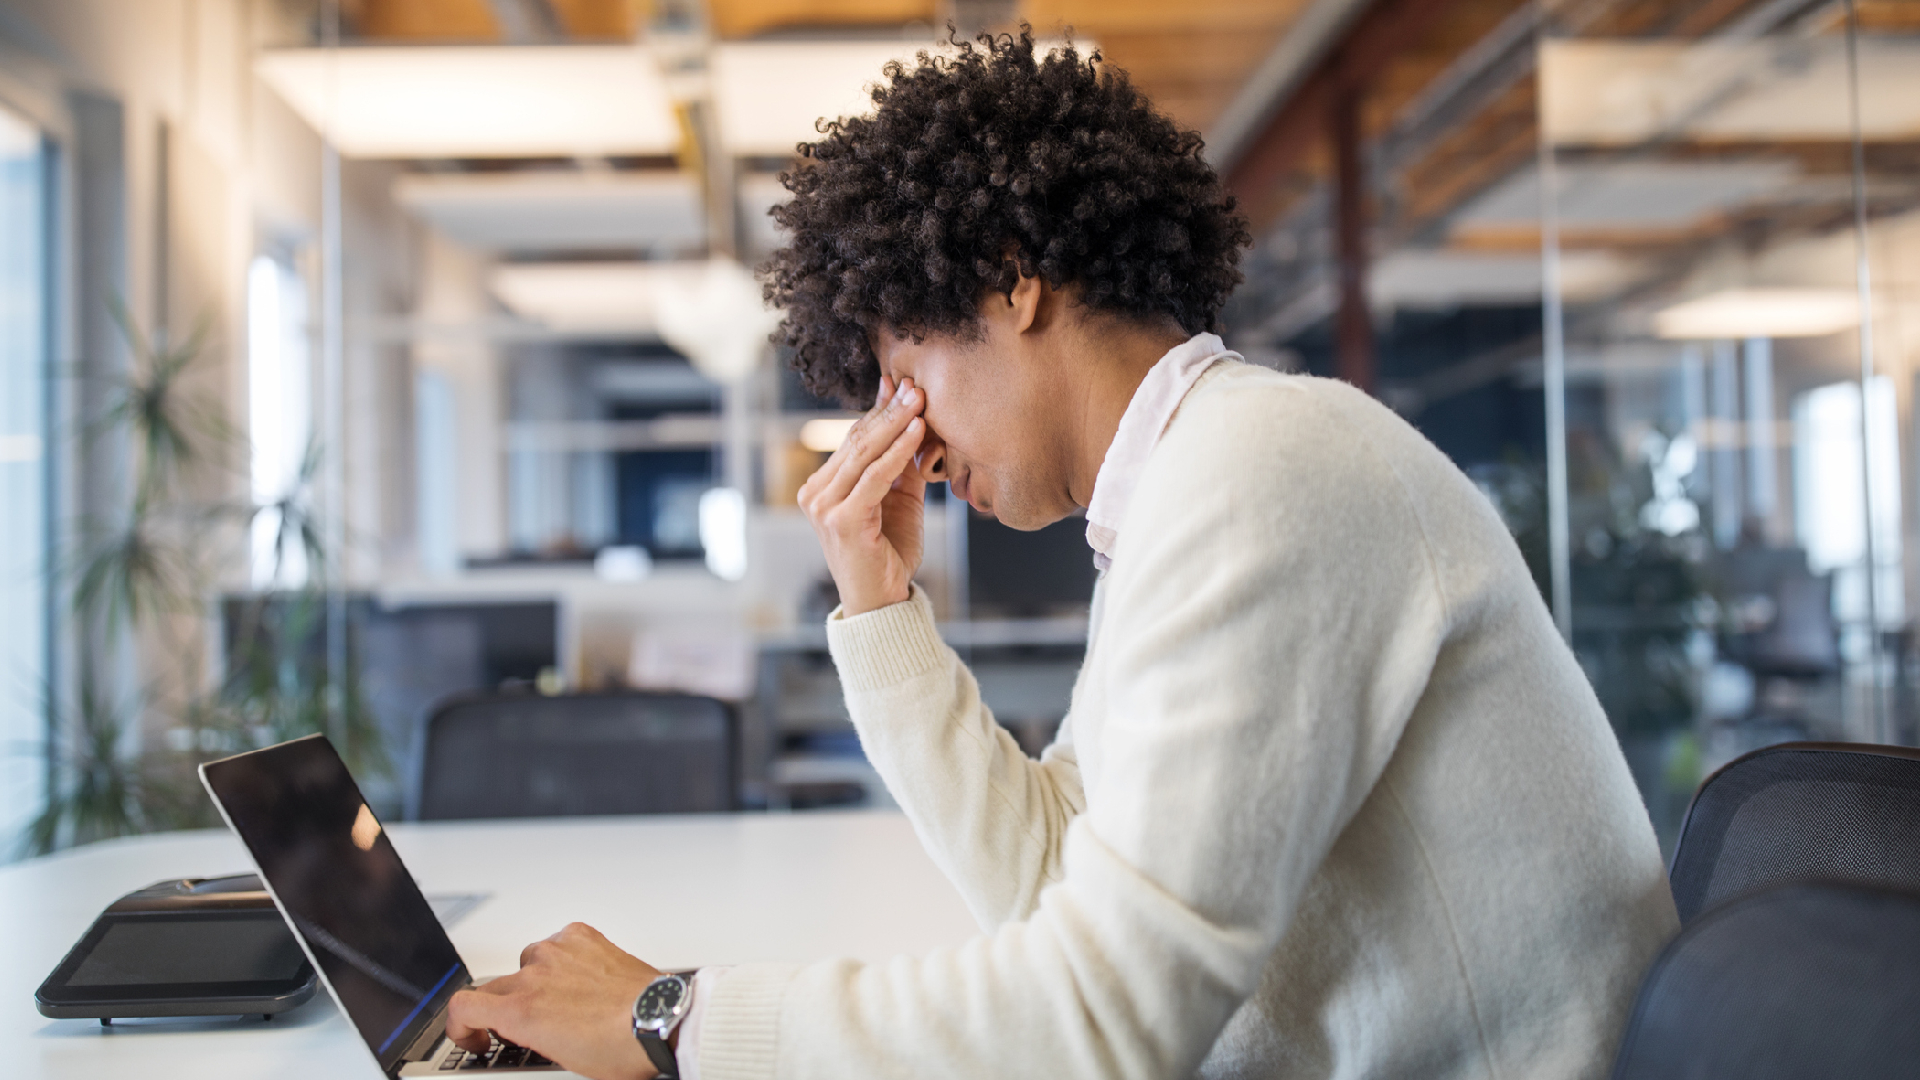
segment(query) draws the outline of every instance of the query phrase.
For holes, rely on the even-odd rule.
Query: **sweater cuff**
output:
[[[699,1071],[701,1080],[767,1080],[775,1075],[781,1006],[789,984],[800,969],[796,965],[753,964],[730,967],[724,978],[707,985],[699,1038]]]
[[[908,600],[854,616],[845,616],[839,607],[827,618],[828,646],[846,692],[869,691],[897,685],[942,667],[948,651],[935,626],[931,602],[924,590],[916,583]]]

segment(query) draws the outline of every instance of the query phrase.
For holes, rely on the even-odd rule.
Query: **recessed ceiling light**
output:
[[[1655,333],[1663,339],[1721,339],[1806,337],[1827,335],[1856,327],[1861,320],[1858,294],[1844,289],[1806,288],[1747,288],[1724,290],[1665,308],[1654,316]]]
[[[296,112],[347,156],[377,158],[513,157],[667,154],[679,146],[680,132],[669,95],[652,54],[637,46],[410,46],[275,50],[256,60],[256,71]]]

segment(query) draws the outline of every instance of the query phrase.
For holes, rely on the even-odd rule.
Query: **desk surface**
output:
[[[449,930],[471,970],[486,976],[512,971],[522,947],[574,920],[593,924],[619,945],[664,969],[747,961],[802,961],[838,956],[875,960],[959,943],[977,930],[958,896],[924,854],[905,819],[894,813],[860,812],[540,822],[401,824],[391,828],[394,843],[426,893],[490,893]],[[222,830],[114,840],[0,870],[0,1038],[8,1048],[4,1075],[27,1078],[368,1078],[379,1075],[326,995],[271,1021],[129,1021],[104,1030],[93,1020],[47,1020],[35,1011],[31,994],[101,909],[120,895],[157,880],[245,871],[249,864],[237,840]]]

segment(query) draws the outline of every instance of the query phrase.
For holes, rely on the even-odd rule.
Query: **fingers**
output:
[[[445,1035],[464,1049],[474,1053],[484,1053],[490,1045],[492,1031],[498,1022],[498,1003],[503,1000],[496,994],[471,989],[458,991],[449,1002]]]
[[[916,415],[908,423],[906,427],[880,455],[864,471],[842,503],[858,511],[876,506],[894,487],[896,481],[910,475],[907,469],[925,431],[925,421]]]
[[[823,469],[824,479],[814,493],[814,498],[830,507],[843,501],[874,461],[889,450],[910,422],[918,416],[924,404],[924,394],[910,380],[903,380],[897,391],[886,403],[857,422],[842,445]]]

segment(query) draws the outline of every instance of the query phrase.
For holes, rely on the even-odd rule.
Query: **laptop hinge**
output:
[[[402,1055],[401,1062],[413,1062],[426,1060],[431,1056],[444,1034],[447,1021],[447,1008],[443,1005],[435,1013],[430,1021]]]

